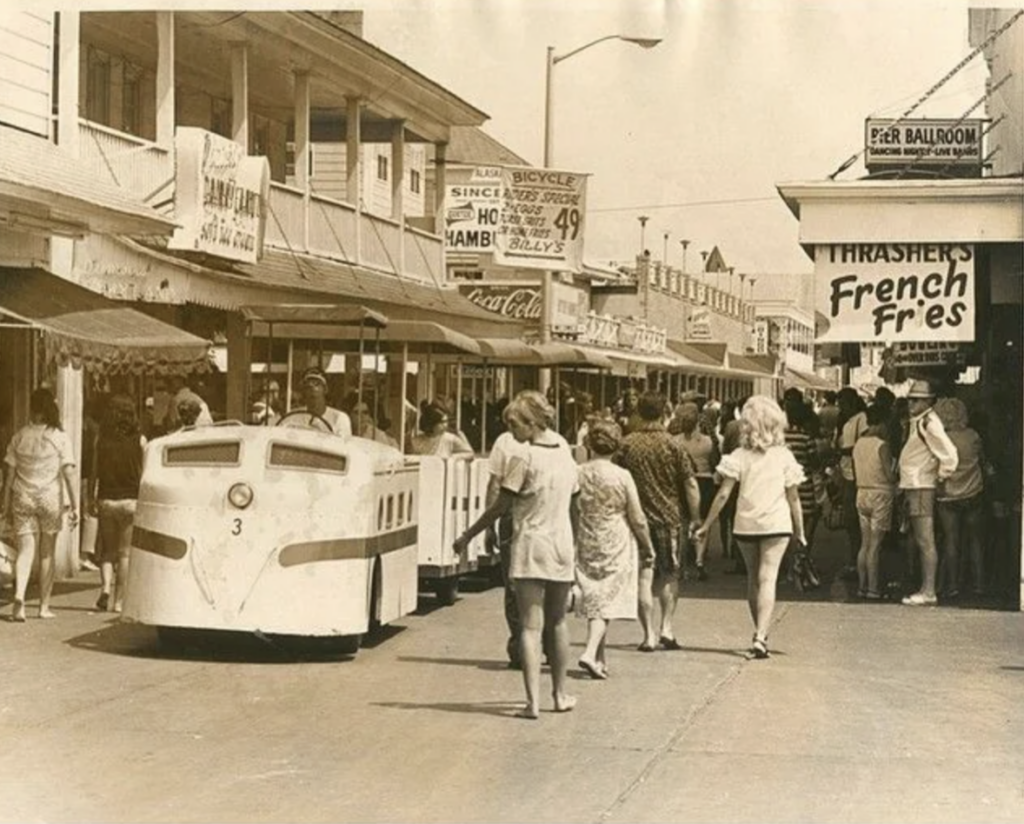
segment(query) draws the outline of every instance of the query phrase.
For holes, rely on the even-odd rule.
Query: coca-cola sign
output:
[[[472,302],[482,308],[513,320],[540,322],[542,314],[542,300],[540,288],[505,285],[482,285],[469,287],[460,287],[460,291]]]

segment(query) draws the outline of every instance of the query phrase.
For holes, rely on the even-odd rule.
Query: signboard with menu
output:
[[[818,245],[815,249],[815,291],[819,318],[817,342],[902,342],[973,341],[975,336],[975,250],[972,244],[942,243],[883,243]]]
[[[500,167],[481,167],[475,169],[469,183],[447,185],[443,210],[445,246],[449,252],[494,252],[496,234],[499,230],[502,206],[502,179]]]
[[[582,271],[587,175],[577,173],[528,167],[502,167],[502,201],[501,224],[495,243],[495,262],[502,265],[578,273]]]
[[[898,120],[867,119],[865,123],[865,165],[871,172],[888,167],[903,167],[911,164],[924,167],[949,166],[980,168],[982,164],[982,143],[984,120],[944,120],[932,119]]]
[[[216,134],[198,128],[178,127],[175,136],[176,173],[175,178],[175,218],[181,225],[169,239],[168,249],[197,251],[237,261],[255,263],[262,255],[270,176],[269,163],[265,157],[248,157],[240,145]]]

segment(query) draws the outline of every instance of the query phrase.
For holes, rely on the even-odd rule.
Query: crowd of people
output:
[[[681,584],[691,563],[698,582],[705,581],[710,530],[718,523],[722,552],[747,579],[747,601],[753,629],[748,655],[756,660],[771,657],[768,639],[781,574],[801,590],[821,585],[812,547],[821,522],[847,533],[850,561],[842,573],[857,582],[857,596],[869,603],[896,592],[906,607],[929,606],[958,597],[962,586],[982,595],[991,579],[984,537],[989,488],[997,472],[964,401],[926,381],[914,380],[901,398],[881,387],[868,404],[852,386],[826,395],[818,406],[792,388],[778,400],[760,395],[718,403],[688,391],[673,405],[659,392],[627,390],[613,409],[593,410],[576,425],[576,438],[585,460],[558,431],[558,413],[546,395],[524,390],[505,405],[489,457],[488,509],[453,543],[460,554],[484,530],[502,557],[510,666],[523,671],[526,696],[522,717],[539,718],[541,663],[546,656],[551,666],[553,708],[569,712],[577,701],[568,691],[570,601],[587,624],[587,639],[577,664],[590,678],[604,680],[611,674],[605,639],[610,620],[637,620],[640,629],[639,652],[682,649],[674,622]],[[31,394],[29,421],[7,445],[0,516],[17,547],[12,621],[25,621],[27,585],[38,553],[40,574],[39,618],[52,618],[55,538],[65,523],[74,525],[82,510],[98,519],[99,609],[119,611],[123,602],[134,514],[147,438],[160,436],[129,396],[109,397],[96,431],[84,441],[81,497],[73,482],[75,463],[52,392],[43,388]],[[328,404],[328,379],[316,368],[301,377],[301,405],[280,413],[267,396],[264,423],[317,426],[398,447],[360,395],[349,399],[347,413]],[[410,410],[404,448],[411,454],[472,458],[475,451],[452,423],[452,404],[440,397]],[[209,409],[197,394],[182,384],[161,411],[163,432],[210,422]]]
[[[769,635],[781,573],[801,591],[822,584],[813,553],[814,536],[822,521],[849,534],[850,562],[839,574],[857,581],[857,596],[866,603],[883,599],[883,583],[897,589],[902,605],[918,607],[957,597],[962,581],[981,594],[987,581],[981,527],[986,479],[994,473],[963,401],[925,381],[913,381],[902,399],[883,386],[867,404],[852,386],[826,395],[819,406],[793,388],[779,400],[757,395],[719,404],[689,392],[673,407],[657,392],[626,391],[614,409],[593,412],[578,430],[588,460],[572,463],[569,443],[554,431],[556,412],[548,398],[534,391],[520,392],[504,411],[509,430],[498,438],[490,459],[489,509],[454,542],[459,553],[483,530],[493,530],[506,573],[509,666],[522,670],[527,695],[522,717],[538,718],[542,651],[549,659],[555,711],[571,709],[576,699],[565,692],[568,661],[566,614],[569,602],[587,623],[587,638],[577,664],[588,677],[604,681],[610,674],[605,638],[610,620],[638,620],[641,652],[681,649],[673,620],[686,565],[692,560],[698,581],[708,580],[705,562],[711,529],[718,521],[723,551],[747,577],[747,602],[753,628],[748,654],[753,660],[770,658]],[[880,555],[900,557],[884,581]],[[893,534],[905,534],[901,543],[889,545]]]

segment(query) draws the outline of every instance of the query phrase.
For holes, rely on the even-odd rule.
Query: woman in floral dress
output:
[[[581,592],[577,613],[589,621],[586,647],[578,662],[580,667],[593,678],[602,679],[607,677],[605,642],[608,620],[637,618],[638,592],[651,592],[654,557],[646,519],[642,510],[634,480],[628,471],[612,463],[611,457],[620,446],[619,428],[613,423],[595,422],[588,433],[586,444],[594,458],[579,469],[580,494],[577,503],[576,579]],[[645,587],[640,586],[641,575],[647,578]]]

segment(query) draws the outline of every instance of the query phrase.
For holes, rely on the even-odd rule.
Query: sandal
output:
[[[770,658],[770,653],[767,644],[767,639],[760,639],[755,635],[753,639],[751,650],[752,657],[759,660]]]

